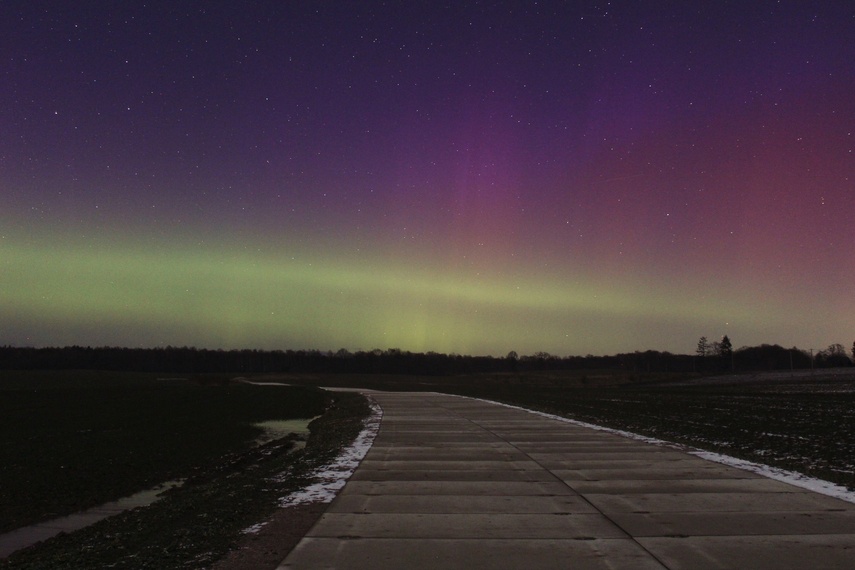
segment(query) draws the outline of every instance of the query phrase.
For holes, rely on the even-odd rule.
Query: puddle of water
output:
[[[75,531],[130,509],[147,506],[158,500],[163,492],[182,485],[184,480],[177,480],[164,483],[156,487],[139,492],[127,497],[83,511],[41,523],[17,529],[5,534],[0,535],[0,560],[17,551],[62,533]],[[291,432],[305,437],[309,432],[308,425],[314,418],[307,419],[273,420],[252,424],[264,431],[256,440],[256,444],[261,445],[286,436]],[[305,447],[305,441],[294,441],[292,452]]]
[[[17,551],[62,533],[75,531],[130,509],[147,506],[160,499],[160,495],[167,490],[183,485],[183,480],[174,480],[118,500],[100,505],[84,511],[37,524],[17,529],[8,533],[0,535],[0,559],[5,558]]]
[[[122,511],[138,507],[147,506],[160,499],[161,494],[171,489],[179,487],[184,484],[184,480],[173,480],[162,484],[156,487],[136,493],[132,495],[96,508],[101,510],[108,509]]]
[[[272,420],[255,423],[254,426],[264,430],[262,434],[255,440],[257,445],[262,445],[269,442],[286,436],[290,433],[295,433],[300,436],[304,436],[309,434],[308,424],[316,418],[309,418],[306,419]]]

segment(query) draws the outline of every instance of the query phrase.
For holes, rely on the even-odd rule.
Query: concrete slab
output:
[[[453,433],[461,433],[484,434],[482,429],[470,423],[462,424],[453,424],[440,422],[427,424],[420,422],[416,424],[399,425],[394,428],[381,431],[377,436],[385,436],[401,434],[413,434],[426,433],[430,434]]]
[[[545,539],[625,538],[627,534],[600,513],[571,514],[567,513],[533,514],[469,514],[385,513],[381,514],[365,513],[331,513],[327,512],[312,528],[306,536],[319,537],[337,537],[342,536],[380,538],[428,538]]]
[[[610,442],[593,443],[587,440],[583,441],[537,442],[519,442],[519,440],[514,440],[528,452],[534,455],[532,448],[537,447],[543,448],[545,453],[555,454],[555,458],[561,457],[565,453],[569,452],[580,454],[610,452],[661,452],[666,450],[658,448],[652,450],[644,446],[639,446],[638,442],[631,443],[617,442]]]
[[[337,498],[326,512],[375,513],[477,514],[506,513],[522,514],[531,513],[542,513],[546,514],[565,513],[573,514],[598,512],[590,503],[580,496],[572,495],[545,496],[447,495],[389,495],[379,496],[357,495],[344,495]]]
[[[829,510],[839,510],[848,511],[853,509],[853,505],[833,498],[808,492],[792,486],[793,493],[689,493],[617,494],[588,494],[584,495],[593,505],[603,512],[614,513],[639,512],[775,512],[781,511],[800,512],[815,512]]]
[[[608,434],[611,439],[602,436],[593,439],[583,433],[573,432],[566,435],[562,440],[554,441],[543,441],[538,444],[548,450],[550,449],[554,450],[563,446],[570,445],[574,445],[596,449],[602,447],[637,447],[642,450],[651,445],[643,442],[611,434]],[[653,446],[655,450],[672,450],[675,448],[664,448]],[[491,433],[499,433],[495,431]]]
[[[359,468],[366,470],[493,470],[544,470],[538,463],[530,460],[524,461],[504,460],[477,460],[463,457],[456,459],[437,460],[415,459],[391,460],[381,461],[364,459]]]
[[[639,450],[615,451],[607,448],[596,451],[575,451],[571,449],[563,450],[560,454],[563,461],[587,461],[591,460],[608,461],[616,461],[639,460],[662,462],[673,460],[686,460],[687,454],[675,451],[664,450],[660,447],[652,450]],[[534,446],[530,447],[519,443],[513,443],[515,448],[527,454],[533,459],[543,458],[543,446]]]
[[[436,394],[373,394],[385,411],[379,436],[359,468],[324,515],[279,568],[474,568],[753,568],[852,568],[855,554],[855,505],[737,469],[707,461],[670,447],[657,446],[483,402]]]
[[[439,433],[433,434],[425,432],[421,432],[416,438],[421,445],[430,444],[428,445],[447,444],[457,445],[477,443],[502,442],[500,438],[490,435],[484,435],[473,433]],[[412,445],[414,438],[413,434],[406,434],[400,433],[382,436],[378,435],[375,441],[378,445],[403,444]]]
[[[495,461],[499,460],[518,461],[526,461],[531,459],[528,455],[510,448],[493,448],[483,449],[479,447],[461,447],[457,448],[435,447],[373,447],[366,455],[362,465],[377,461],[441,460],[445,461],[458,459],[472,461]]]
[[[467,481],[543,481],[548,482],[556,480],[555,476],[544,470],[467,470],[463,468],[448,470],[419,470],[415,469],[401,470],[358,470],[351,476],[350,481]]]
[[[351,479],[341,492],[340,496],[349,494],[366,495],[454,495],[477,496],[542,496],[575,495],[578,494],[562,482],[483,481],[360,481]]]
[[[562,454],[529,454],[524,456],[538,462],[543,468],[551,470],[581,470],[596,469],[620,471],[630,469],[651,469],[671,467],[679,469],[686,469],[697,467],[709,469],[722,466],[702,459],[689,456],[668,458],[628,459],[599,459],[594,456],[590,459],[577,458],[573,459],[555,459],[555,457],[566,457]],[[748,471],[736,470],[732,475],[744,478],[758,478],[763,476]]]
[[[750,568],[754,570],[800,570],[811,569],[834,570],[852,570],[855,557],[855,537],[851,534],[829,535],[808,535],[798,534],[787,536],[740,537],[736,536],[711,536],[680,538],[638,538],[638,542],[672,570],[717,570],[729,568]]]
[[[612,520],[629,534],[636,537],[661,536],[739,536],[764,535],[789,535],[805,533],[814,534],[837,534],[844,533],[855,534],[855,512],[787,512],[710,512],[650,513],[646,514],[630,513],[609,515]]]
[[[421,443],[440,443],[445,442],[457,444],[479,442],[503,441],[496,435],[473,432],[428,432],[396,432],[385,434],[378,434],[375,441],[379,443],[405,443],[410,444],[415,438]]]
[[[612,479],[596,481],[579,481],[564,479],[566,483],[579,493],[586,494],[600,494],[606,492],[610,494],[655,493],[782,493],[803,492],[804,490],[776,481],[760,477],[745,479],[714,478],[704,479],[640,479],[630,480]]]
[[[741,479],[734,475],[734,468],[710,463],[704,467],[693,466],[689,468],[670,467],[661,465],[656,467],[642,468],[610,469],[551,469],[552,473],[559,478],[568,482],[579,481],[625,481],[629,480],[642,481],[646,480],[705,479],[757,480],[757,477],[748,477]],[[786,492],[786,488],[791,486],[773,481],[764,478],[763,480],[777,485],[771,485],[777,492]]]
[[[630,568],[636,570],[661,570],[665,568],[636,543],[628,539],[571,540],[445,539],[366,539],[344,540],[325,538],[305,538],[278,568],[282,570],[316,570],[320,568],[345,568],[349,570],[399,570],[403,568],[419,569],[470,570],[474,568],[488,568],[492,570],[565,570],[572,565],[573,570],[600,570],[620,568]]]
[[[556,432],[550,432],[540,433],[536,432],[526,433],[506,433],[495,431],[496,435],[501,437],[512,443],[527,444],[558,444],[563,445],[575,443],[576,439],[573,434],[569,434]],[[658,451],[658,449],[653,449],[652,451]],[[643,448],[638,449],[643,450]]]
[[[477,446],[483,449],[509,449],[508,443],[496,438],[490,440],[458,441],[453,440],[443,441],[411,440],[400,439],[396,441],[391,440],[380,440],[376,439],[372,445],[372,449],[396,448],[410,448],[453,449],[468,449]]]

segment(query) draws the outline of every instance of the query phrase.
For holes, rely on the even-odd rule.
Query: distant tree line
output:
[[[853,361],[847,354],[842,344],[833,344],[825,349],[814,352],[813,350],[806,351],[795,347],[787,349],[777,345],[764,344],[751,347],[744,347],[734,350],[730,340],[726,334],[721,340],[711,342],[703,335],[697,343],[695,370],[699,372],[751,371],[817,368],[848,367],[853,365]],[[855,342],[853,344],[851,357],[855,358]]]
[[[395,349],[350,352],[344,348],[336,352],[313,350],[213,350],[190,347],[136,348],[72,346],[59,348],[43,348],[0,346],[0,370],[65,369],[83,369],[192,374],[218,372],[241,373],[337,373],[443,375],[554,370],[620,369],[633,374],[656,373],[719,373],[852,366],[852,361],[841,344],[835,344],[817,352],[766,344],[734,350],[727,336],[720,341],[710,343],[702,336],[695,355],[683,355],[651,350],[606,356],[557,356],[544,352],[521,356],[512,351],[506,357],[472,356],[431,352],[417,353]]]

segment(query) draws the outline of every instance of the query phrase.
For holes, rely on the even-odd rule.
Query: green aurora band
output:
[[[92,343],[102,345],[184,345],[210,348],[335,349],[342,347],[354,350],[396,347],[406,350],[488,354],[547,351],[557,354],[602,353],[610,348],[597,342],[615,332],[623,339],[638,339],[624,348],[629,351],[648,344],[652,336],[663,339],[667,347],[689,345],[698,332],[722,327],[722,315],[752,315],[741,330],[781,325],[779,307],[753,307],[749,301],[706,295],[690,298],[664,283],[628,286],[601,282],[582,276],[555,276],[551,279],[504,275],[468,274],[461,270],[412,266],[404,261],[378,258],[372,261],[320,258],[308,263],[305,256],[285,257],[250,248],[206,249],[166,246],[151,250],[114,243],[109,246],[73,243],[17,245],[7,238],[1,247],[3,276],[0,298],[3,322],[18,330],[50,331],[50,337],[29,336],[34,345]]]

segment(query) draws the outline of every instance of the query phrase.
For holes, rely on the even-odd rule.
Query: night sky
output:
[[[691,353],[701,335],[715,341],[727,333],[735,347],[765,343],[814,348],[855,340],[855,3],[843,1],[448,2],[116,2],[16,1],[0,2],[0,343],[21,346],[99,346],[357,350],[380,348],[472,354],[601,354],[652,349]]]

